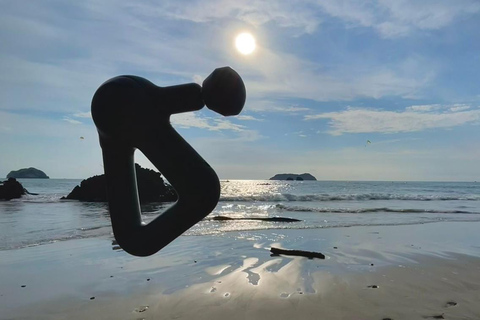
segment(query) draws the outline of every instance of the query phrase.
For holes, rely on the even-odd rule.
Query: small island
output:
[[[308,173],[298,174],[287,173],[283,173],[281,174],[277,174],[273,177],[268,180],[279,180],[298,181],[305,181],[303,180],[312,181],[316,181],[317,179],[312,175]]]
[[[45,179],[49,179],[49,177],[42,171],[38,169],[31,167],[29,168],[25,168],[14,171],[11,171],[7,176],[7,178],[11,178],[20,179],[24,178]]]

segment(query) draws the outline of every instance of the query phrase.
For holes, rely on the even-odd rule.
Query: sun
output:
[[[236,37],[235,41],[235,45],[238,51],[242,54],[246,55],[250,54],[255,50],[256,46],[256,42],[254,37],[249,33],[241,33]]]

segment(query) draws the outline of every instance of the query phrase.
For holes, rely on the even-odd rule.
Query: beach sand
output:
[[[344,228],[234,232],[221,235],[181,237],[157,254],[146,258],[133,257],[118,249],[111,239],[101,238],[64,241],[35,247],[0,252],[0,319],[282,319],[480,319],[480,223],[440,222],[420,225],[356,227]],[[273,245],[289,249],[319,251],[326,255],[326,260],[283,256],[270,256],[269,248]]]

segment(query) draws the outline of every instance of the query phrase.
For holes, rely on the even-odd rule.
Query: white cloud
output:
[[[236,119],[244,121],[260,121],[260,122],[264,120],[260,119],[259,119],[249,115],[240,115],[236,116]]]
[[[324,0],[317,3],[328,14],[334,17],[341,19],[351,26],[371,27],[377,31],[382,37],[391,38],[409,35],[419,30],[436,30],[447,26],[451,24],[457,19],[480,12],[480,2],[472,0],[451,1],[447,0],[424,0],[420,1],[410,0],[390,0],[374,1],[352,0]]]
[[[193,0],[186,3],[177,1],[164,1],[153,5],[142,2],[129,5],[136,12],[145,15],[165,16],[172,19],[188,20],[198,23],[216,22],[226,19],[236,19],[256,27],[269,23],[273,23],[280,27],[298,30],[298,33],[314,34],[321,22],[320,12],[344,21],[347,27],[359,26],[374,28],[382,37],[389,38],[409,35],[418,30],[436,30],[450,25],[457,19],[480,12],[480,4],[474,0],[451,1],[447,0],[425,0],[421,1],[409,0],[330,0],[290,1],[278,2],[249,0],[245,1],[225,0],[217,0],[206,2],[198,0]]]
[[[246,127],[242,125],[235,124],[228,120],[222,119],[220,119],[216,118],[218,119],[213,119],[213,126],[212,126],[208,129],[212,131],[224,130],[228,130],[232,131],[239,132],[245,131]]]
[[[137,2],[119,8],[119,16],[129,28],[125,32],[125,39],[139,54],[125,50],[125,41],[121,45],[114,42],[112,48],[120,46],[123,52],[122,56],[112,55],[118,64],[133,63],[142,69],[175,74],[185,76],[198,82],[210,72],[209,68],[234,61],[239,65],[239,72],[248,84],[249,97],[263,98],[269,96],[296,97],[320,101],[345,100],[367,97],[380,98],[384,96],[398,96],[406,98],[418,97],[424,88],[429,85],[436,74],[438,67],[433,62],[414,56],[409,57],[391,64],[367,66],[363,64],[345,63],[328,67],[285,53],[268,48],[268,39],[264,39],[264,46],[260,43],[254,58],[239,62],[237,54],[233,48],[227,49],[224,45],[237,27],[230,27],[232,18],[250,22],[254,25],[274,23],[281,27],[313,32],[319,20],[319,11],[323,10],[332,15],[347,15],[346,19],[364,25],[375,25],[377,19],[384,19],[385,6],[394,5],[374,2],[355,1],[287,2],[276,3],[272,2],[218,0],[206,3],[195,0],[187,3],[170,1],[153,4]],[[199,30],[214,31],[208,40],[197,34],[193,38],[173,37],[160,31],[148,22],[150,19],[163,17],[197,22]],[[153,37],[165,39],[162,43],[152,42]],[[101,14],[110,8],[95,7]],[[396,12],[400,9],[395,8],[389,11]],[[164,57],[159,61],[158,56]],[[176,70],[170,66],[177,66]]]
[[[213,119],[199,116],[194,113],[184,113],[172,115],[171,120],[172,124],[181,128],[196,128],[205,129],[211,131],[219,131],[224,130],[228,131],[241,132],[246,130],[245,126],[232,123],[228,120],[222,119]]]
[[[303,107],[298,105],[283,105],[282,103],[274,101],[270,101],[265,99],[266,100],[258,100],[247,104],[248,111],[261,112],[289,113],[292,114],[305,113],[306,111],[310,111],[310,108]]]
[[[171,121],[174,127],[182,128],[184,129],[195,128],[218,132],[233,132],[235,137],[229,137],[225,136],[221,139],[231,142],[247,142],[256,141],[265,138],[258,131],[249,129],[245,126],[233,123],[227,119],[203,117],[193,113],[183,113],[179,114],[171,115]]]
[[[325,66],[294,55],[268,48],[268,40],[258,48],[255,58],[240,60],[233,48],[225,45],[238,30],[238,24],[232,27],[231,17],[254,24],[274,23],[283,28],[313,32],[319,22],[317,4],[293,1],[277,3],[269,2],[217,0],[209,3],[194,1],[187,4],[172,1],[150,4],[143,2],[125,3],[113,6],[107,3],[90,1],[81,3],[83,18],[65,27],[59,19],[60,8],[54,5],[45,8],[38,17],[33,13],[43,6],[37,5],[31,7],[19,3],[15,13],[17,27],[22,21],[45,25],[41,34],[37,34],[32,27],[22,31],[12,28],[8,35],[6,47],[16,48],[11,39],[25,44],[41,42],[52,45],[42,47],[42,54],[53,57],[49,59],[19,54],[28,50],[0,53],[0,102],[2,109],[17,110],[20,106],[25,110],[47,110],[73,113],[69,108],[80,110],[90,103],[92,95],[101,83],[116,75],[130,72],[145,76],[161,87],[194,80],[197,84],[216,67],[233,63],[248,85],[248,97],[260,100],[270,97],[312,99],[318,101],[345,100],[368,97],[379,98],[384,96],[417,97],[436,75],[436,66],[431,62],[416,58],[410,58],[390,65],[372,66],[346,61],[342,64]],[[283,112],[301,112],[306,110],[296,106],[263,106],[252,105],[251,110]],[[185,19],[199,23],[196,28],[186,29],[167,19]],[[62,57],[63,47],[78,49],[78,56]],[[356,8],[356,4],[345,0],[343,9]],[[358,16],[353,20],[367,23],[368,19]],[[325,1],[325,5],[335,6],[334,2]],[[352,15],[358,14],[353,10],[347,10]],[[0,25],[3,17],[0,12]]]
[[[450,111],[455,112],[467,110],[471,108],[471,106],[460,104],[456,104],[458,105],[454,105],[454,106],[449,108]]]
[[[74,117],[83,118],[92,118],[91,112],[81,112],[73,114]]]
[[[68,117],[64,117],[63,120],[64,121],[65,121],[72,124],[77,125],[81,124],[83,123],[77,120],[72,119]]]
[[[185,2],[173,1],[165,1],[153,4],[147,4],[143,2],[136,2],[130,5],[133,10],[144,15],[150,15],[165,16],[171,18],[191,21],[199,23],[216,22],[223,19],[236,19],[256,27],[272,22],[283,28],[291,28],[298,29],[303,33],[311,33],[315,31],[320,22],[313,12],[311,7],[304,2],[296,0],[285,2],[259,1],[251,0],[244,1],[228,0],[216,0],[208,2],[197,0]]]
[[[248,0],[244,1],[228,0],[215,0],[207,2],[198,0],[190,1],[164,1],[152,4],[141,2],[130,3],[123,8],[137,15],[169,18],[177,20],[186,20],[198,23],[214,23],[227,20],[237,20],[258,27],[270,23],[282,28],[296,30],[296,34],[312,34],[317,30],[322,21],[320,17],[321,12],[344,21],[347,27],[361,26],[374,28],[382,37],[389,38],[409,35],[418,30],[436,30],[450,25],[457,19],[480,12],[480,4],[474,0],[462,0],[458,1],[442,0],[425,0],[421,1],[409,0],[316,0],[302,1],[296,0],[279,2]],[[98,10],[105,10],[100,5],[90,5]]]
[[[404,111],[387,111],[372,109],[348,108],[347,110],[339,112],[332,112],[314,115],[305,116],[305,120],[328,119],[331,130],[327,131],[333,135],[340,135],[344,133],[371,133],[373,132],[386,133],[413,132],[437,128],[450,128],[466,124],[478,124],[480,120],[480,110],[449,112],[425,112],[425,110],[418,112],[408,108]]]
[[[248,84],[249,94],[255,101],[274,96],[278,98],[298,98],[309,99],[317,101],[348,100],[359,98],[369,97],[377,99],[386,96],[397,96],[407,98],[413,98],[421,96],[422,90],[429,86],[437,73],[438,66],[434,62],[426,60],[420,57],[410,57],[402,61],[398,61],[394,64],[366,66],[362,64],[355,64],[347,62],[342,65],[336,65],[327,69],[319,62],[313,62],[305,60],[290,54],[263,49],[251,64],[250,68],[243,70],[248,76]],[[255,109],[266,108],[261,105],[251,105]]]
[[[437,104],[432,104],[430,105],[416,105],[410,106],[406,108],[407,111],[420,112],[427,112],[440,109],[441,107],[441,105]]]
[[[389,144],[387,145],[391,145],[394,143],[403,143],[408,142],[421,140],[418,138],[406,138],[404,139],[396,139],[372,140],[368,140],[375,146],[382,145]]]
[[[428,112],[438,110],[442,110],[440,109],[447,110],[453,112],[465,111],[466,110],[471,109],[471,106],[464,104],[455,104],[452,106],[447,106],[439,104],[431,104],[429,105],[416,105],[410,106],[406,108],[407,111],[420,112]]]

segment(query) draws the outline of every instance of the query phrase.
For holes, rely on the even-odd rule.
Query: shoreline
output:
[[[480,301],[480,222],[439,222],[430,224],[403,226],[378,226],[320,229],[278,229],[227,233],[220,236],[181,236],[159,253],[147,258],[136,258],[116,249],[110,238],[80,239],[15,250],[0,251],[0,319],[63,319],[66,315],[70,319],[221,319],[227,317],[234,319],[290,319],[294,317],[304,319],[423,319],[443,315],[447,319],[476,319],[480,313],[480,308],[475,301]],[[319,251],[326,255],[326,260],[284,256],[270,256],[269,247],[275,245],[288,249]]]

